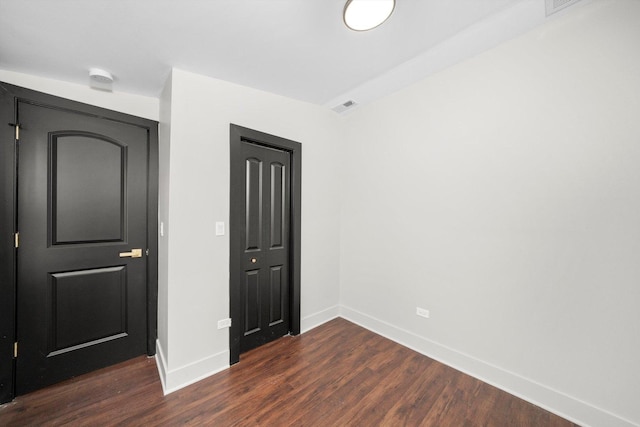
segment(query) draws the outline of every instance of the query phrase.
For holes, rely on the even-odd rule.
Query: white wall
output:
[[[89,88],[89,80],[87,76],[87,86],[20,73],[0,69],[0,81],[76,101],[157,121],[159,112],[159,100],[155,98],[120,92],[108,92]]]
[[[161,103],[161,129],[170,129],[170,142],[161,144],[161,175],[170,177],[167,181],[161,181],[161,221],[165,223],[165,237],[160,246],[168,248],[168,270],[160,270],[159,352],[161,356],[160,367],[166,391],[171,391],[228,366],[229,358],[228,329],[217,330],[217,321],[229,317],[229,236],[215,236],[214,222],[229,220],[229,127],[232,123],[301,142],[302,146],[302,225],[301,306],[303,331],[338,314],[339,284],[339,207],[336,196],[340,186],[336,156],[340,143],[342,123],[334,113],[323,108],[248,88],[174,69]],[[168,211],[164,212],[162,200],[168,195]]]
[[[604,0],[581,6],[536,30],[355,112],[349,118],[346,148],[349,165],[343,193],[341,229],[341,303],[344,316],[584,424],[597,426],[640,425],[640,76],[640,2],[632,0]],[[431,310],[430,320],[415,316],[416,305]]]
[[[158,323],[158,343],[168,343],[168,303],[169,283],[168,285],[169,258],[168,238],[170,170],[170,157],[171,123],[172,87],[170,75],[160,96],[159,127],[159,162],[160,166],[159,179],[158,218]],[[166,377],[165,365],[166,357],[162,352],[162,345],[157,344],[157,359],[162,378]]]

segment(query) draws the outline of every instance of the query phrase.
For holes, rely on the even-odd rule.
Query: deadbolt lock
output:
[[[142,256],[142,249],[132,249],[131,252],[122,252],[118,255],[122,258],[126,257],[137,258],[141,258]]]

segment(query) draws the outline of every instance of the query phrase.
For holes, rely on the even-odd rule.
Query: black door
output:
[[[18,118],[21,125],[18,154],[18,217],[19,245],[17,255],[17,326],[18,356],[16,362],[16,394],[22,394],[67,378],[128,359],[146,352],[147,324],[147,271],[146,267],[147,223],[148,129],[81,113],[18,102]]]
[[[239,351],[244,352],[289,333],[288,253],[290,183],[289,176],[289,153],[283,151],[265,147],[242,141],[242,155],[244,166],[244,182],[239,183],[239,190],[244,190],[244,211],[242,216],[245,220],[241,232],[234,236],[244,242],[242,253],[236,255],[241,257],[241,271],[236,276],[235,286],[240,286],[244,310],[243,323],[243,333]]]
[[[292,298],[296,288],[292,286],[292,251],[297,249],[292,248],[292,191],[292,152],[276,146],[279,138],[259,133],[259,140],[251,140],[246,138],[232,139],[231,182],[231,218],[230,222],[231,256],[230,287],[232,323],[231,336],[232,364],[236,361],[239,354],[285,335],[292,331],[297,334],[300,330],[292,327],[292,310],[299,316],[299,298]]]

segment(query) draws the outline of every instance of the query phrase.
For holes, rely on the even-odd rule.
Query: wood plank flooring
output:
[[[163,397],[154,359],[142,357],[52,386],[17,398],[11,403],[0,406],[0,426],[48,426],[59,425],[92,426],[122,425],[145,426],[205,425],[210,426],[533,426],[571,426],[575,425],[544,410],[342,319],[335,319],[301,336],[283,338],[242,355],[240,363],[220,373]]]

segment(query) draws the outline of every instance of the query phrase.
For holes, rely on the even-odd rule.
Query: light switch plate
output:
[[[216,236],[221,236],[225,234],[225,223],[223,222],[216,222],[215,225],[215,230]]]

